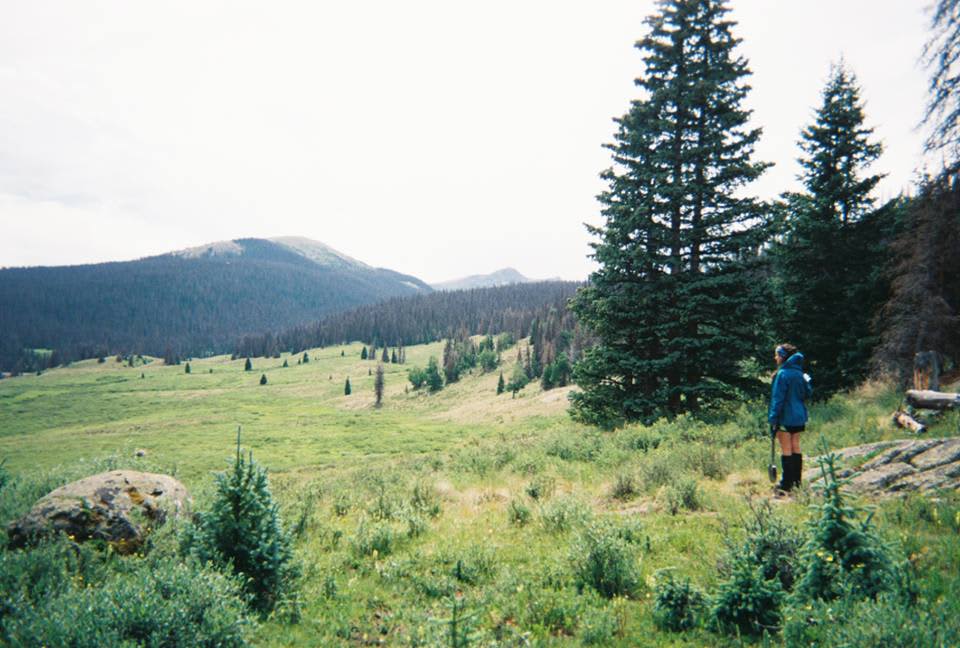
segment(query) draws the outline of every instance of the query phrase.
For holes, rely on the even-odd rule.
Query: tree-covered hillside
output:
[[[118,353],[201,355],[227,350],[237,336],[312,321],[322,316],[388,298],[431,291],[430,287],[415,278],[388,270],[373,268],[325,248],[326,257],[318,256],[319,243],[308,249],[302,239],[242,239],[134,261],[63,267],[12,268],[0,270],[0,370],[30,369],[31,356],[24,349],[54,349],[58,361]]]

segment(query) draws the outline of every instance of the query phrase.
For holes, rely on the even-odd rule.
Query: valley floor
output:
[[[406,365],[385,364],[386,391],[382,408],[374,408],[373,375],[377,362],[360,360],[360,344],[311,350],[306,364],[302,355],[252,359],[253,371],[244,371],[244,360],[215,357],[168,368],[160,361],[129,367],[114,361],[86,361],[42,374],[0,380],[0,459],[15,478],[54,486],[107,468],[122,467],[174,474],[192,491],[198,509],[210,500],[213,472],[226,468],[239,425],[243,444],[270,471],[272,488],[288,525],[297,527],[296,555],[303,567],[301,621],[266,620],[249,631],[256,645],[451,645],[451,633],[462,632],[463,645],[737,645],[754,641],[716,632],[707,622],[685,632],[667,632],[655,624],[652,601],[665,568],[709,591],[721,580],[729,544],[738,542],[744,526],[758,510],[801,530],[819,497],[808,489],[789,499],[771,499],[765,470],[769,451],[763,403],[744,404],[715,425],[685,419],[605,433],[572,422],[566,413],[568,387],[545,392],[533,383],[516,396],[495,394],[499,372],[473,374],[433,395],[412,390],[405,372],[442,353],[439,343],[408,348]],[[960,606],[960,497],[948,493],[875,501],[879,531],[909,562],[919,586],[916,603],[891,631],[914,624],[915,635],[936,624],[956,639]],[[875,384],[814,407],[805,443],[808,458],[817,451],[905,436],[888,421],[901,398],[891,386]],[[629,595],[605,598],[584,585],[579,569],[592,528],[611,527],[629,546],[638,582]],[[952,412],[932,426],[929,436],[957,436],[958,415]],[[21,501],[3,508],[4,523],[30,503]],[[803,624],[802,610],[789,612],[784,624]],[[788,644],[801,634],[784,632],[770,641]],[[930,611],[935,608],[954,620],[942,624]],[[850,615],[882,614],[857,607]],[[353,394],[343,394],[349,376]]]

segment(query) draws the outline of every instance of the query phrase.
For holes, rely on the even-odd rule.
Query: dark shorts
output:
[[[792,434],[797,433],[803,432],[806,426],[802,425],[800,426],[785,426],[784,429],[787,432]]]

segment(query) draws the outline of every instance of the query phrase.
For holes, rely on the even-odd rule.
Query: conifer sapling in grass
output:
[[[191,366],[189,362],[188,361],[185,365],[185,372],[186,374],[190,374],[191,372]]]
[[[244,370],[247,371],[251,371],[253,367],[252,368],[252,363],[250,358],[248,356],[245,361]]]
[[[245,458],[241,450],[238,430],[236,455],[229,470],[216,475],[216,492],[210,509],[196,514],[194,522],[187,530],[184,539],[184,549],[204,563],[210,562],[222,569],[231,569],[244,578],[244,589],[249,596],[251,607],[264,615],[275,609],[280,602],[294,603],[299,569],[293,559],[291,540],[282,525],[277,504],[273,501],[266,470],[254,461],[250,452]]]
[[[362,347],[362,348],[360,356],[361,360],[366,360],[368,356],[368,354],[366,346]]]
[[[345,381],[344,390],[344,395],[347,396],[351,395],[351,385],[349,377],[347,377]]]
[[[260,379],[259,382],[260,385],[266,385],[268,382],[267,378],[265,374],[262,374]]]
[[[303,364],[306,364],[310,362],[309,354],[305,351],[303,354],[302,359]]]
[[[499,377],[497,387],[496,394],[499,395],[503,393],[505,388],[505,383],[503,373],[501,370]]]

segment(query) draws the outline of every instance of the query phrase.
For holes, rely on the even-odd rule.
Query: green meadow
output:
[[[689,630],[673,632],[654,620],[658,589],[670,573],[709,593],[728,575],[728,563],[752,525],[776,521],[791,533],[802,533],[817,515],[818,494],[805,488],[791,498],[773,499],[765,471],[769,453],[764,402],[746,403],[701,422],[686,418],[606,432],[572,422],[566,412],[568,387],[545,391],[533,383],[516,395],[495,393],[499,372],[474,372],[435,394],[412,390],[405,372],[442,353],[442,343],[408,348],[406,365],[386,364],[384,405],[374,408],[374,362],[360,360],[361,344],[308,350],[309,362],[297,364],[303,354],[252,359],[253,371],[244,371],[244,358],[191,359],[190,371],[155,360],[131,367],[110,358],[0,381],[0,459],[11,478],[2,502],[3,523],[24,512],[44,490],[109,467],[173,473],[190,489],[198,511],[210,504],[214,472],[226,469],[240,427],[242,444],[267,470],[301,569],[297,621],[281,615],[250,623],[245,632],[251,644],[267,646],[390,645],[505,646],[544,645],[830,645],[860,635],[863,645],[887,645],[890,637],[914,637],[901,645],[946,645],[960,637],[960,499],[953,493],[865,502],[873,511],[872,523],[893,556],[901,556],[912,584],[909,603],[879,599],[828,605],[786,606],[781,631],[759,637],[716,629],[706,610]],[[876,383],[814,407],[804,442],[808,461],[816,451],[906,436],[888,422],[901,397],[892,386]],[[605,533],[629,556],[589,564]],[[956,411],[933,423],[929,435],[958,435]],[[608,597],[590,574],[600,568],[603,578],[628,585]],[[176,528],[158,538],[154,552],[175,552]],[[514,349],[504,351],[504,374],[511,375]],[[151,560],[148,556],[111,557],[115,561]],[[349,376],[353,394],[343,394]]]

